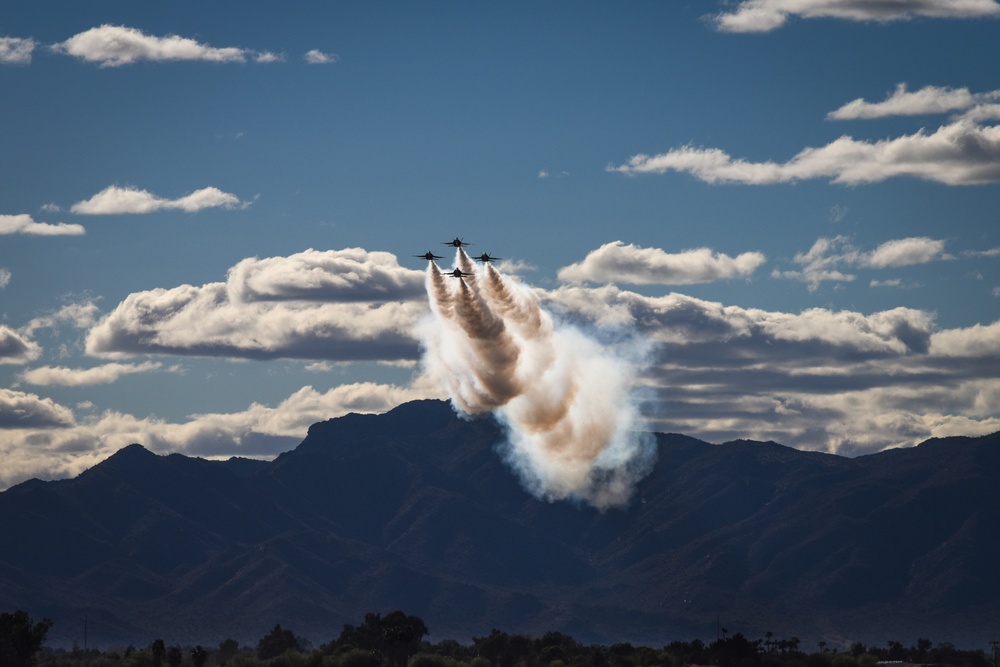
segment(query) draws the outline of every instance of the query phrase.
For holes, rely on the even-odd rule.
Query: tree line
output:
[[[876,667],[881,663],[904,663],[966,667],[997,667],[995,641],[990,656],[982,649],[967,650],[921,638],[909,647],[894,639],[879,647],[856,643],[845,649],[832,648],[820,641],[815,650],[805,650],[797,638],[776,638],[769,632],[757,640],[722,629],[715,641],[675,641],[657,648],[622,642],[609,645],[583,644],[563,632],[549,631],[538,637],[507,633],[497,629],[468,643],[446,640],[432,643],[425,640],[429,632],[423,620],[400,611],[366,614],[359,625],[345,624],[337,638],[318,647],[277,624],[253,646],[242,646],[231,638],[214,647],[169,645],[157,638],[145,646],[111,650],[89,649],[54,649],[43,646],[52,621],[44,619],[36,623],[26,612],[0,613],[0,666],[7,667],[688,667],[694,665],[725,667]]]

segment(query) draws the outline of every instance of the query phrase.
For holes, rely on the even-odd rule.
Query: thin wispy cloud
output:
[[[85,228],[78,224],[37,222],[28,214],[5,215],[0,213],[0,235],[23,234],[27,235],[46,236],[81,235],[85,233]]]
[[[9,65],[23,65],[30,64],[32,58],[32,54],[38,43],[30,38],[0,37],[0,64]]]
[[[0,268],[0,288],[5,288],[9,284],[12,277],[12,273],[9,270]]]
[[[709,18],[717,29],[724,32],[746,33],[751,32],[768,32],[784,26],[792,16],[807,19],[830,18],[860,22],[886,22],[907,20],[919,17],[946,19],[965,19],[1000,16],[1000,5],[994,0],[894,0],[890,2],[879,0],[742,0],[733,11],[723,12]]]
[[[90,368],[74,368],[46,366],[24,371],[19,376],[22,381],[28,384],[43,386],[55,386],[78,387],[113,383],[123,376],[150,372],[162,369],[162,363],[156,362],[146,362],[137,364],[110,363]]]
[[[132,187],[124,187],[113,185],[96,194],[89,199],[73,204],[69,211],[76,214],[89,215],[145,214],[165,210],[179,210],[187,212],[195,212],[209,208],[234,208],[248,205],[236,196],[214,187],[203,188],[177,199],[166,199],[153,194],[146,190]]]
[[[748,277],[767,260],[760,252],[746,252],[734,257],[705,248],[688,250],[678,253],[670,253],[658,248],[646,248],[630,244],[626,245],[620,240],[602,246],[588,254],[582,262],[572,264],[561,269],[558,274],[559,279],[566,282],[679,285],[702,283],[739,277]]]
[[[794,262],[803,268],[797,270],[783,271],[775,269],[771,277],[798,280],[806,283],[811,291],[816,290],[823,281],[850,282],[856,278],[856,274],[847,271],[858,268],[877,269],[894,268],[921,264],[952,258],[944,252],[945,241],[923,237],[912,237],[887,241],[869,252],[855,247],[847,236],[838,236],[830,238],[819,238],[807,252],[795,254]],[[891,281],[872,281],[872,286],[889,286],[896,284]]]
[[[947,113],[991,104],[1000,98],[1000,91],[975,94],[971,93],[968,88],[955,88],[927,86],[915,91],[908,91],[906,83],[900,83],[892,93],[883,101],[874,103],[858,98],[829,113],[826,118],[833,120],[870,119],[894,116],[905,116]]]
[[[339,58],[336,54],[331,54],[325,53],[317,49],[312,49],[304,54],[303,59],[309,64],[332,64],[338,62]]]
[[[136,28],[105,24],[77,34],[51,47],[53,51],[75,57],[84,61],[98,64],[102,67],[117,67],[143,61],[161,62],[168,61],[202,61],[220,63],[243,63],[250,59],[259,62],[272,62],[281,58],[277,55],[239,47],[213,47],[190,38],[173,35],[160,37],[147,34]]]

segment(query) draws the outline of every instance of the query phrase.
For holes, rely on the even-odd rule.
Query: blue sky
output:
[[[854,0],[710,1],[689,3],[527,2],[502,3],[270,2],[66,3],[5,2],[0,9],[0,306],[0,489],[28,478],[72,476],[130,442],[201,456],[272,456],[297,444],[310,423],[352,411],[382,411],[411,398],[447,395],[424,374],[414,327],[427,310],[420,253],[445,249],[441,242],[459,236],[504,259],[499,269],[533,287],[550,310],[609,339],[622,332],[647,338],[654,352],[638,383],[652,427],[718,442],[738,437],[772,439],[790,446],[855,455],[941,436],[1000,431],[1000,72],[995,64],[1000,8],[994,0],[893,3]]]

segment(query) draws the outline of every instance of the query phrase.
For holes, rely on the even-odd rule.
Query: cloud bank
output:
[[[620,240],[604,245],[589,253],[582,262],[569,265],[558,272],[559,279],[566,282],[579,282],[640,284],[681,285],[709,282],[737,277],[748,277],[767,260],[760,252],[745,252],[734,258],[705,248],[684,251],[680,253],[671,254],[657,248],[645,248],[631,244],[626,245]]]
[[[145,190],[131,187],[122,187],[113,185],[106,188],[89,199],[73,204],[70,210],[74,214],[90,215],[145,214],[165,210],[179,210],[187,212],[196,212],[204,209],[218,207],[233,208],[244,204],[236,196],[213,187],[202,188],[180,198],[172,200],[159,197]]]
[[[1000,16],[1000,4],[992,0],[893,0],[888,2],[880,0],[742,0],[733,11],[721,13],[711,18],[717,29],[724,32],[768,32],[782,27],[792,15],[807,19],[822,18],[832,18],[862,22],[885,22],[907,20],[917,17],[963,19]]]

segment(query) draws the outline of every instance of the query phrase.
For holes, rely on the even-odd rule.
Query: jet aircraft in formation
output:
[[[461,279],[474,276],[474,274],[465,272],[458,268],[456,268],[452,271],[445,272],[448,276]],[[428,250],[426,253],[413,256],[433,262],[443,258]],[[448,245],[457,248],[461,248],[472,244],[468,243],[457,237],[449,242],[444,242],[443,245]],[[496,261],[503,258],[494,257],[485,252],[473,259],[485,263]]]

